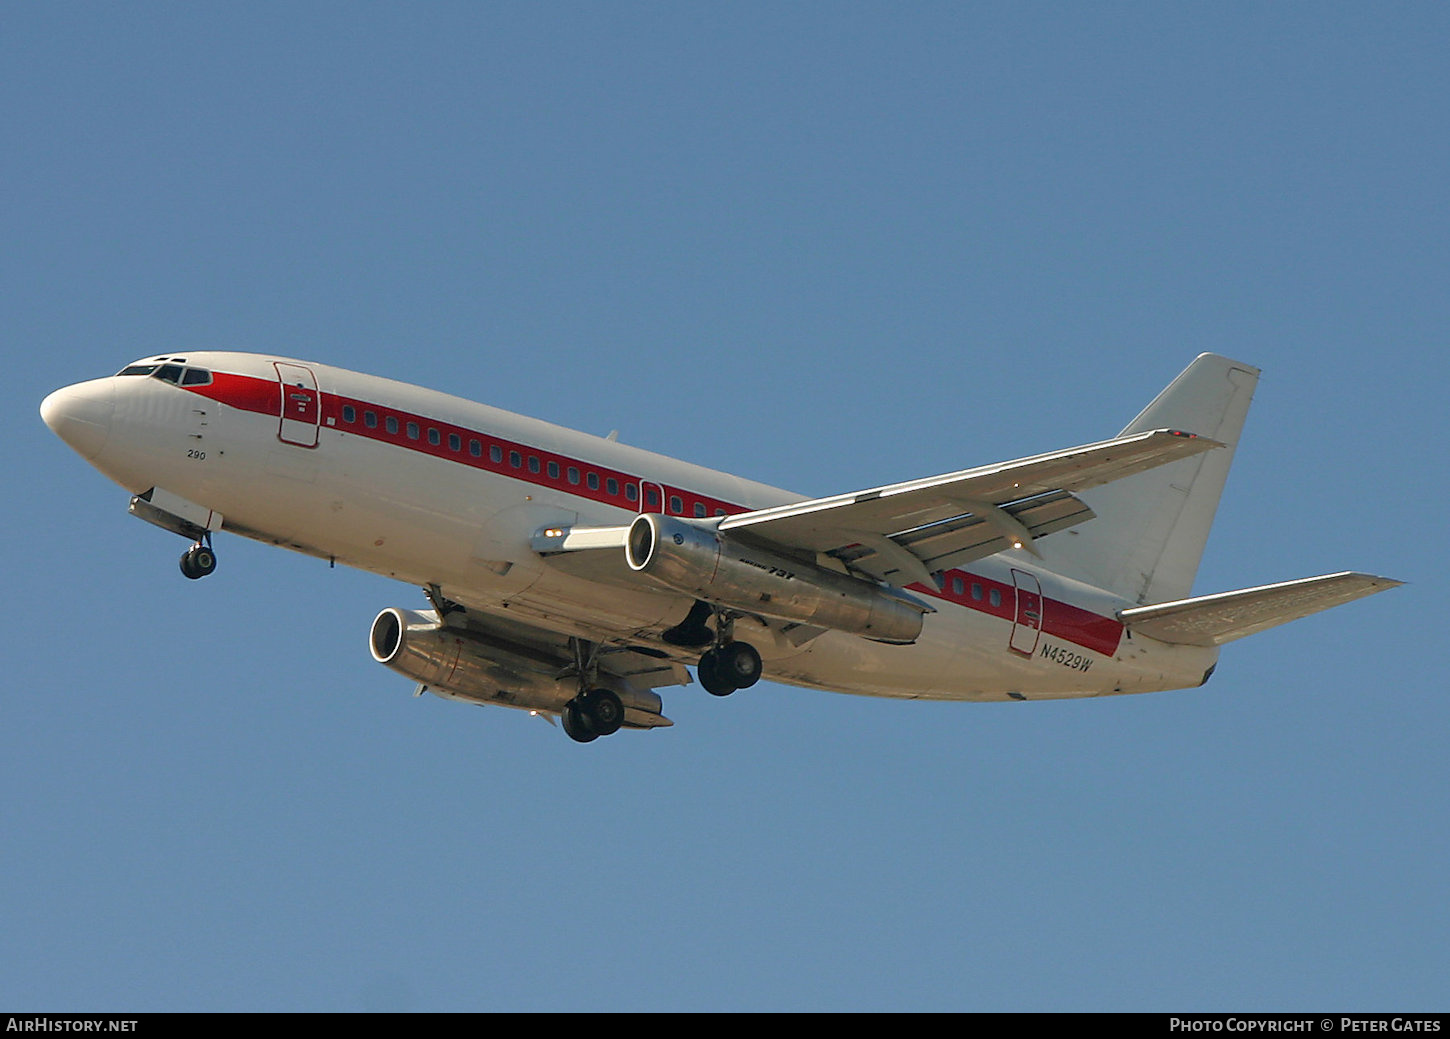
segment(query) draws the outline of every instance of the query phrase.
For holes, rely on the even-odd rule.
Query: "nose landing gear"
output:
[[[194,580],[207,576],[215,570],[217,563],[216,555],[209,542],[209,535],[191,546],[180,558],[180,570],[186,578]]]

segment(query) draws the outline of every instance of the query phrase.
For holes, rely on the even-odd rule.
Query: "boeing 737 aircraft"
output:
[[[657,689],[691,683],[690,665],[706,692],[720,696],[754,685],[762,675],[789,684],[864,695],[975,701],[1043,699],[1168,690],[1205,683],[1226,642],[1401,583],[1349,572],[1194,597],[1191,588],[1259,371],[1217,355],[1201,355],[1115,438],[1074,448],[815,500],[430,390],[311,362],[231,352],[188,352],[137,361],[115,375],[59,389],[40,405],[46,425],[101,472],[130,492],[132,514],[191,540],[180,567],[187,578],[205,577],[217,567],[212,535],[225,530],[421,586],[432,609],[385,608],[371,625],[371,656],[440,696],[557,716],[573,740],[669,725]]]

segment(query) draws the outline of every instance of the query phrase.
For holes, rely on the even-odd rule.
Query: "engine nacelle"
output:
[[[709,527],[658,514],[641,514],[631,523],[626,542],[626,559],[630,568],[671,589],[729,608],[770,618],[852,633],[881,642],[911,643],[920,636],[925,608],[878,585],[730,538]]]
[[[539,648],[492,639],[478,633],[441,624],[435,612],[386,608],[375,618],[370,631],[369,646],[373,659],[446,697],[559,713],[578,691],[575,679],[559,679],[566,662]],[[654,692],[606,682],[620,698],[630,723],[651,724],[645,717],[631,718],[633,710],[649,716],[659,715],[663,703]]]

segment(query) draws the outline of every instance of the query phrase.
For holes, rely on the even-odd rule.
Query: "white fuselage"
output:
[[[747,511],[801,500],[799,495],[434,391],[315,363],[237,353],[185,353],[184,365],[210,371],[211,382],[193,387],[130,374],[95,380],[61,390],[75,437],[61,433],[104,474],[137,495],[156,487],[220,514],[224,529],[425,587],[433,584],[470,609],[597,641],[648,643],[689,664],[692,655],[660,642],[659,632],[681,622],[693,601],[631,581],[624,560],[607,582],[576,576],[534,552],[529,539],[544,526],[619,526],[643,510],[694,517]],[[797,646],[764,623],[737,621],[764,657],[766,677],[793,684],[867,695],[974,700],[1030,699],[1154,691],[1200,684],[1217,659],[1217,650],[1130,637],[1115,617],[1125,600],[1044,569],[1037,557],[1016,549],[941,574],[941,587],[913,585],[910,591],[935,607],[914,645],[888,645],[832,631]]]

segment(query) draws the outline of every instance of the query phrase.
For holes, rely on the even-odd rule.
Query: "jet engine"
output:
[[[387,608],[376,617],[370,630],[369,645],[373,659],[445,697],[561,713],[578,692],[577,678],[560,675],[570,663],[541,647],[499,639],[476,631],[442,624],[435,612]],[[659,696],[650,691],[605,681],[625,708],[627,724],[651,725],[663,706]]]
[[[877,641],[902,644],[914,642],[922,632],[922,615],[931,609],[905,594],[765,548],[730,538],[709,527],[658,514],[641,514],[630,524],[625,549],[628,566],[665,587],[740,612],[856,634]]]

